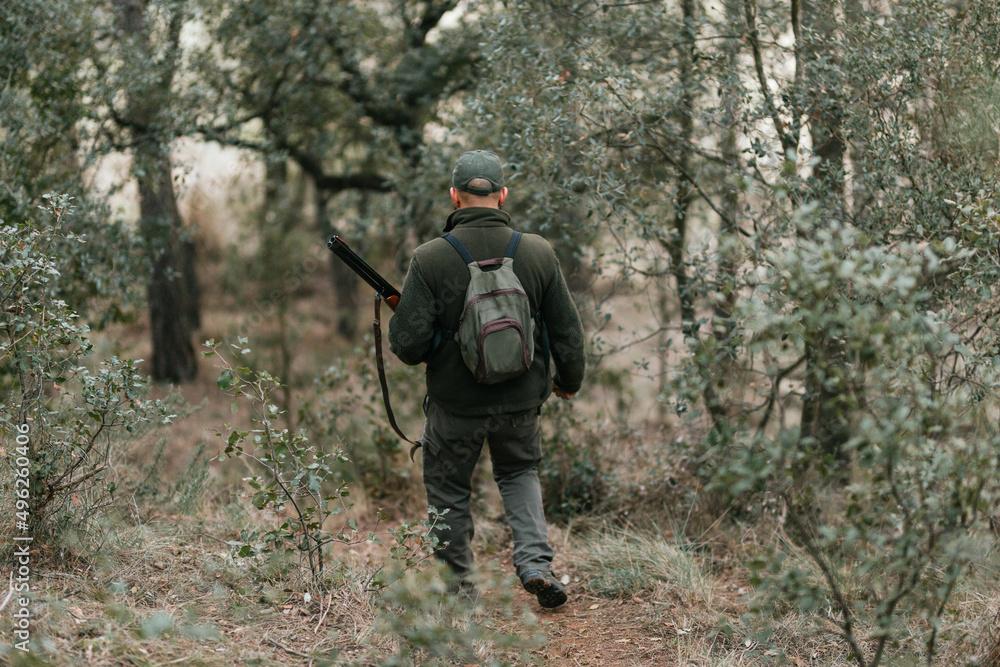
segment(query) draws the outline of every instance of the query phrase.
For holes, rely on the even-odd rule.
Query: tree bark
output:
[[[689,286],[690,281],[685,260],[685,246],[687,235],[689,211],[695,197],[693,187],[683,174],[689,174],[691,153],[689,148],[694,137],[694,126],[693,115],[694,97],[692,73],[696,45],[694,32],[695,18],[695,0],[682,0],[681,5],[685,25],[678,49],[679,76],[681,88],[678,117],[680,128],[678,142],[681,147],[677,160],[680,175],[677,180],[677,192],[674,203],[673,225],[670,238],[665,245],[670,259],[670,270],[677,286],[682,330],[685,336],[697,337],[696,314],[694,299]]]
[[[690,148],[695,140],[694,133],[695,96],[697,89],[694,70],[697,54],[696,27],[697,21],[695,0],[682,0],[681,7],[684,26],[677,48],[678,60],[678,74],[681,90],[678,115],[679,135],[677,139],[679,149],[675,164],[677,175],[677,191],[674,201],[673,223],[669,239],[661,241],[664,245],[670,260],[669,270],[674,279],[677,290],[682,332],[685,338],[699,338],[700,333],[697,322],[697,303],[688,272],[685,249],[691,211],[691,207],[697,196],[697,192],[690,179],[692,152]],[[714,427],[718,427],[724,416],[713,373],[703,369],[702,378],[705,383],[702,395]],[[666,354],[665,347],[661,354]]]
[[[151,155],[139,150],[134,158],[141,165],[138,169],[141,221],[140,225],[152,265],[147,290],[153,348],[152,361],[152,378],[160,382],[185,382],[194,379],[197,373],[197,360],[192,342],[193,329],[190,315],[191,307],[187,280],[177,267],[185,265],[184,246],[178,237],[180,218],[174,194],[169,158],[164,155]]]
[[[276,161],[268,160],[265,167],[264,199],[259,222],[258,236],[261,240],[258,265],[263,269],[261,280],[261,297],[271,301],[275,309],[276,331],[279,356],[279,375],[282,385],[281,391],[285,424],[290,433],[295,431],[295,422],[292,387],[293,358],[292,345],[288,324],[290,305],[292,296],[283,282],[289,268],[289,257],[286,242],[302,207],[302,187],[290,193],[288,166],[284,160]]]
[[[805,100],[814,157],[818,159],[810,185],[810,197],[820,202],[827,215],[842,218],[845,211],[843,179],[845,145],[842,134],[843,112],[842,78],[836,66],[840,58],[837,33],[836,4],[815,0],[802,0],[802,44],[797,50],[803,62],[796,65],[804,71],[803,90],[795,92]],[[818,331],[807,352],[806,381],[801,420],[801,434],[803,438],[815,438],[821,452],[837,461],[845,460],[844,446],[849,438],[849,430],[841,405],[847,363],[841,345],[825,331]]]
[[[730,358],[725,351],[730,347],[733,333],[733,312],[738,296],[737,290],[739,265],[738,249],[739,243],[740,196],[737,183],[729,180],[737,178],[743,171],[738,142],[739,134],[741,95],[742,90],[739,75],[739,58],[742,41],[730,38],[725,47],[726,68],[720,83],[723,133],[720,144],[721,157],[726,166],[726,177],[723,182],[720,224],[717,240],[719,262],[716,270],[715,289],[718,294],[713,300],[712,330],[720,353],[717,358],[714,385],[704,394],[711,413],[717,422],[727,417],[723,395],[732,378]],[[727,24],[738,31],[742,21],[740,8],[734,1],[726,4]]]
[[[844,115],[843,102],[843,81],[838,68],[841,55],[839,51],[838,25],[835,13],[837,3],[820,0],[802,0],[802,28],[805,42],[801,51],[804,62],[804,84],[809,92],[806,96],[809,114],[809,127],[813,156],[819,160],[812,173],[821,195],[826,195],[839,207],[839,200],[843,193],[843,175],[845,144],[842,133]],[[833,66],[827,68],[823,63],[828,63]]]
[[[176,9],[169,23],[165,58],[160,71],[149,88],[130,87],[127,93],[127,109],[125,123],[134,136],[133,172],[138,184],[140,203],[140,229],[146,246],[150,269],[147,293],[153,350],[152,357],[152,378],[159,382],[184,382],[192,380],[197,375],[197,359],[192,342],[194,330],[200,323],[200,294],[195,268],[194,244],[185,235],[174,192],[169,146],[162,143],[164,137],[158,118],[167,106],[175,69],[179,35],[182,22],[180,11]],[[145,0],[115,0],[118,27],[123,43],[134,40],[136,49],[145,62],[152,56],[147,24]]]

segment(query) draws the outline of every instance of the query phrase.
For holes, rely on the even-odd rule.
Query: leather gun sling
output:
[[[379,380],[385,407],[390,425],[398,436],[412,445],[410,452],[411,462],[417,450],[422,446],[420,442],[411,440],[405,436],[396,422],[390,402],[389,393],[384,367],[384,360],[382,344],[382,335],[380,319],[382,296],[376,293],[374,305],[375,314],[373,323],[376,359]]]

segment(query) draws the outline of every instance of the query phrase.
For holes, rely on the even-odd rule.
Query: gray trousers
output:
[[[540,436],[537,411],[474,417],[456,415],[429,401],[423,435],[423,473],[428,505],[440,511],[450,510],[441,520],[448,527],[434,531],[441,543],[450,543],[435,554],[462,580],[471,574],[474,562],[471,544],[474,533],[474,524],[470,509],[473,473],[484,443],[488,440],[494,478],[500,491],[507,521],[513,533],[513,563],[519,576],[527,570],[549,571],[554,552],[549,545],[537,468],[541,458]]]

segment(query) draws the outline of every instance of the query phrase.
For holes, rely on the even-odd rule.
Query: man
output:
[[[541,456],[538,414],[550,391],[567,400],[579,390],[584,376],[584,339],[581,321],[551,245],[538,235],[523,234],[513,254],[513,270],[528,298],[531,310],[545,326],[535,326],[535,355],[526,373],[495,384],[478,383],[464,361],[456,333],[464,308],[471,271],[459,251],[444,237],[419,246],[411,261],[398,306],[389,325],[390,348],[405,364],[427,363],[426,425],[422,436],[424,481],[429,505],[448,514],[442,519],[447,528],[436,531],[441,543],[449,543],[435,555],[449,565],[463,589],[469,590],[474,560],[470,545],[474,532],[470,503],[472,475],[484,442],[488,440],[494,475],[514,539],[513,561],[523,587],[536,596],[543,607],[557,607],[567,600],[565,589],[550,571],[553,551],[549,544],[537,469]],[[501,209],[508,195],[499,157],[491,151],[464,152],[455,165],[450,193],[455,208],[443,230],[453,235],[476,261],[504,257],[514,233],[509,215]],[[555,374],[549,379],[550,360]]]

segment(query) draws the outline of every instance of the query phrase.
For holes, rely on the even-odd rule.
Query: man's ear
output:
[[[508,193],[508,187],[504,187],[499,191],[498,207],[502,207],[507,197]]]
[[[456,209],[461,207],[461,201],[457,189],[453,187],[449,188],[449,193],[454,206]]]

